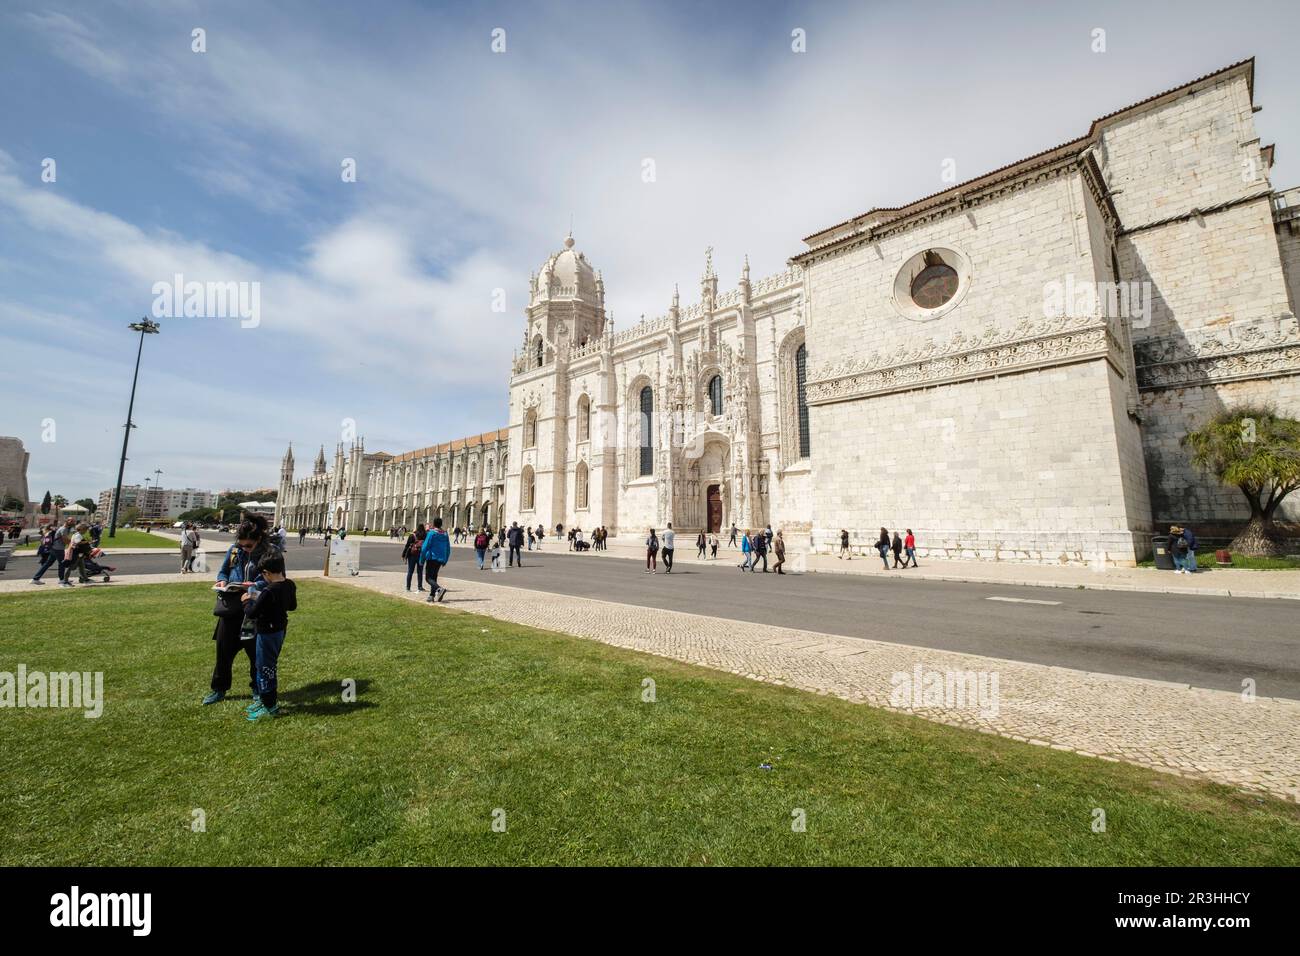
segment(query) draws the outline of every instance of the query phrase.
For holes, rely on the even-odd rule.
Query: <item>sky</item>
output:
[[[304,477],[322,443],[331,462],[336,443],[356,432],[370,451],[400,452],[505,426],[510,358],[522,342],[529,277],[571,233],[603,278],[617,329],[666,312],[676,282],[685,305],[696,301],[708,246],[723,289],[734,287],[747,254],[754,279],[783,270],[804,236],[877,206],[897,206],[941,189],[947,159],[961,181],[1083,135],[1094,118],[1253,55],[1259,136],[1278,147],[1273,186],[1300,185],[1300,58],[1293,55],[1300,5],[1292,3],[811,3],[739,2],[324,3],[158,0],[32,3],[0,0],[0,434],[20,437],[30,453],[30,495],[95,496],[115,481],[139,336],[127,324],[167,310],[158,293],[177,282],[239,283],[259,308],[165,318],[144,344],[125,482],[214,489],[274,487],[288,442]]]

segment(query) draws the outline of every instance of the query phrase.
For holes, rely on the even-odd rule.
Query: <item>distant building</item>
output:
[[[133,507],[140,508],[140,518],[151,520],[174,519],[185,512],[200,508],[216,508],[217,496],[215,492],[191,488],[181,489],[150,488],[145,489],[138,485],[124,485],[122,489],[121,510]],[[112,511],[113,489],[106,489],[99,494],[97,513],[106,520]]]
[[[0,437],[0,504],[5,498],[14,497],[23,501],[23,512],[31,512],[27,478],[29,454],[25,449],[21,440],[14,437]]]
[[[275,517],[276,507],[276,502],[272,501],[255,501],[252,500],[239,503],[239,507],[243,512],[265,516],[269,519]]]

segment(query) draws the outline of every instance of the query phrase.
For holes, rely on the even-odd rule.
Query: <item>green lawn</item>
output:
[[[524,864],[1300,864],[1300,807],[1273,799],[1019,743],[454,611],[402,602],[335,584],[304,580],[280,668],[286,716],[250,726],[242,716],[245,693],[214,707],[198,707],[211,667],[212,594],[205,582],[0,596],[0,670],[104,671],[106,704],[99,720],[69,710],[1,710],[0,865]],[[1090,830],[1095,807],[1107,811],[1107,833]],[[356,680],[357,702],[340,700],[342,681]],[[806,810],[807,832],[792,832],[793,809]],[[657,702],[641,702],[646,677],[656,681]],[[196,807],[206,814],[206,832],[190,829]],[[491,829],[496,809],[505,811],[506,833]]]
[[[105,530],[100,545],[110,553],[115,548],[148,548],[171,549],[179,552],[180,545],[179,541],[161,536],[153,533],[149,534],[133,529],[123,529],[119,528],[115,537],[110,538]],[[40,545],[37,538],[34,534],[31,544],[17,548],[16,551],[33,551]]]

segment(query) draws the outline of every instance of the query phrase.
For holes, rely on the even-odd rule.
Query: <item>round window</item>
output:
[[[959,285],[959,278],[957,272],[947,264],[929,265],[919,273],[913,281],[910,290],[911,298],[916,305],[924,309],[933,309],[938,308],[951,300],[956,293]]]

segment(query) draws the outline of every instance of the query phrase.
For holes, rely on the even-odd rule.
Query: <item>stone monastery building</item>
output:
[[[1246,60],[1098,119],[1079,138],[903,206],[874,209],[809,236],[785,272],[752,281],[747,264],[735,287],[722,292],[708,256],[695,304],[682,306],[675,291],[667,314],[615,332],[601,277],[570,235],[533,278],[522,343],[512,368],[505,428],[395,456],[339,446],[330,470],[321,451],[311,477],[295,480],[291,450],[282,465],[279,518],[290,526],[408,527],[439,514],[449,526],[519,524],[595,528],[636,538],[669,522],[691,537],[697,529],[780,528],[795,547],[836,548],[842,528],[861,546],[874,541],[880,526],[914,529],[923,553],[1008,560],[1133,563],[1149,552],[1150,534],[1174,521],[1192,523],[1203,535],[1248,517],[1243,496],[1194,470],[1179,439],[1219,410],[1246,401],[1269,401],[1285,414],[1300,415],[1300,190],[1271,187],[1274,146],[1261,144],[1254,125],[1254,60]]]

